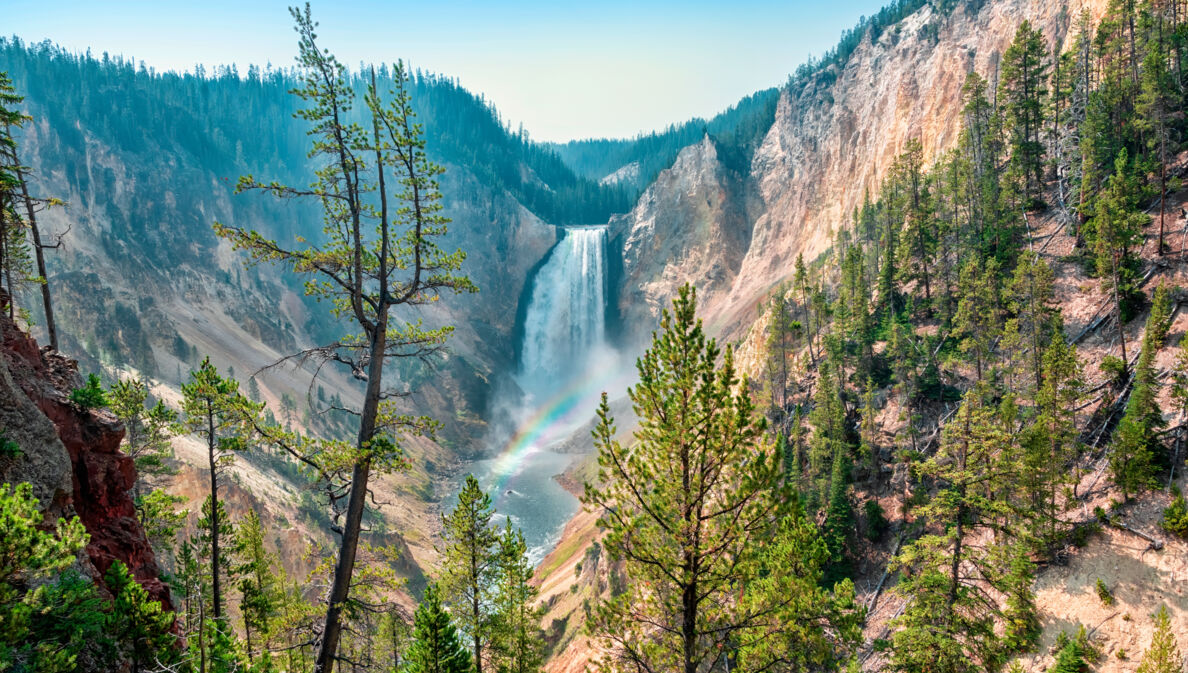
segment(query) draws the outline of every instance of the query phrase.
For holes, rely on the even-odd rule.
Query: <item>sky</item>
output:
[[[480,1],[316,0],[312,5],[321,43],[348,64],[392,62],[400,58],[411,66],[457,78],[463,86],[495,103],[503,119],[524,127],[535,140],[556,141],[595,137],[628,137],[692,118],[712,116],[752,92],[780,84],[811,55],[823,55],[860,16],[875,13],[887,0],[685,0],[613,0],[589,3],[560,0]],[[249,64],[291,66],[297,47],[286,2],[270,0],[206,0],[199,2],[161,0],[0,0],[0,33],[36,43],[47,39],[75,52],[109,53],[135,59],[155,69],[182,71],[233,63],[244,73]]]

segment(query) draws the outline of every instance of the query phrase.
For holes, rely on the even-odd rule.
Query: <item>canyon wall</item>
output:
[[[809,263],[829,246],[837,229],[849,226],[851,214],[868,192],[875,194],[908,139],[919,138],[929,162],[956,144],[961,128],[961,89],[968,72],[975,71],[994,82],[999,59],[1025,18],[1043,31],[1050,49],[1075,37],[1077,19],[1084,9],[1096,20],[1105,8],[1106,1],[995,0],[984,2],[963,2],[944,14],[929,3],[872,41],[866,37],[842,67],[831,66],[782,91],[773,124],[744,171],[731,171],[714,160],[710,140],[686,149],[676,163],[647,190],[633,211],[617,222],[628,270],[617,290],[620,309],[642,320],[636,339],[646,336],[655,326],[659,309],[666,305],[684,281],[700,286],[700,311],[712,328],[732,339],[742,335],[764,293],[791,275],[798,253]]]

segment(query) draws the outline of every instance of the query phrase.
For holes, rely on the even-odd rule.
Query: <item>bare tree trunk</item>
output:
[[[349,499],[339,556],[329,597],[323,634],[315,663],[315,673],[332,673],[342,629],[343,608],[348,598],[361,530],[371,464],[368,456],[357,462],[353,469]],[[367,390],[362,412],[358,442],[361,450],[374,438],[382,387],[382,369],[386,347],[387,309],[385,301],[372,335]]]
[[[210,524],[211,546],[212,603],[213,615],[216,624],[221,620],[220,548],[219,541],[219,505],[217,489],[217,443],[215,435],[214,414],[211,401],[207,399],[208,437],[208,455],[210,475],[210,489],[211,505]]]
[[[23,172],[18,168],[16,172],[25,204],[28,221],[31,230],[38,273],[42,280],[41,289],[46,324],[50,345],[54,350],[58,350],[58,338],[44,254],[44,249],[51,246],[43,245],[36,219],[32,201],[29,196],[27,185]]]
[[[1161,137],[1160,142],[1160,220],[1157,255],[1164,256],[1165,220],[1166,173],[1166,166],[1164,138]]]
[[[1123,374],[1125,375],[1129,367],[1126,351],[1126,340],[1124,330],[1123,317],[1121,311],[1120,296],[1118,287],[1119,281],[1119,276],[1117,268],[1118,261],[1116,252],[1111,255],[1113,263],[1113,292],[1116,309],[1116,316],[1119,340],[1121,348],[1123,368]]]

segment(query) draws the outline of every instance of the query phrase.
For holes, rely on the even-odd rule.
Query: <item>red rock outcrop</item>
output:
[[[69,392],[82,385],[76,362],[49,348],[42,348],[3,313],[0,317],[0,369],[5,370],[3,380],[19,389],[33,406],[25,405],[11,395],[5,400],[10,416],[3,419],[3,428],[21,448],[22,455],[0,475],[9,481],[30,481],[48,518],[77,515],[90,536],[84,566],[99,582],[115,560],[122,561],[153,598],[172,610],[168,587],[160,580],[158,564],[136,515],[130,491],[137,477],[132,459],[119,450],[125,430],[116,418],[106,411],[83,410],[69,401]],[[56,430],[56,437],[25,431],[17,425],[44,426],[46,418]],[[39,409],[44,419],[28,417]],[[0,306],[6,306],[6,297],[0,291]]]

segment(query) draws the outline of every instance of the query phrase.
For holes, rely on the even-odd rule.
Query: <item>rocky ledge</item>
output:
[[[29,482],[49,522],[59,517],[78,516],[90,537],[80,567],[102,586],[102,577],[116,560],[122,561],[153,598],[172,610],[169,588],[161,580],[157,562],[136,515],[130,491],[137,477],[133,461],[119,450],[125,428],[107,411],[82,409],[69,401],[69,393],[83,384],[76,362],[47,347],[43,349],[8,317],[6,294],[0,291],[0,360],[0,432],[21,449],[16,457],[0,457],[0,480],[10,483]]]

